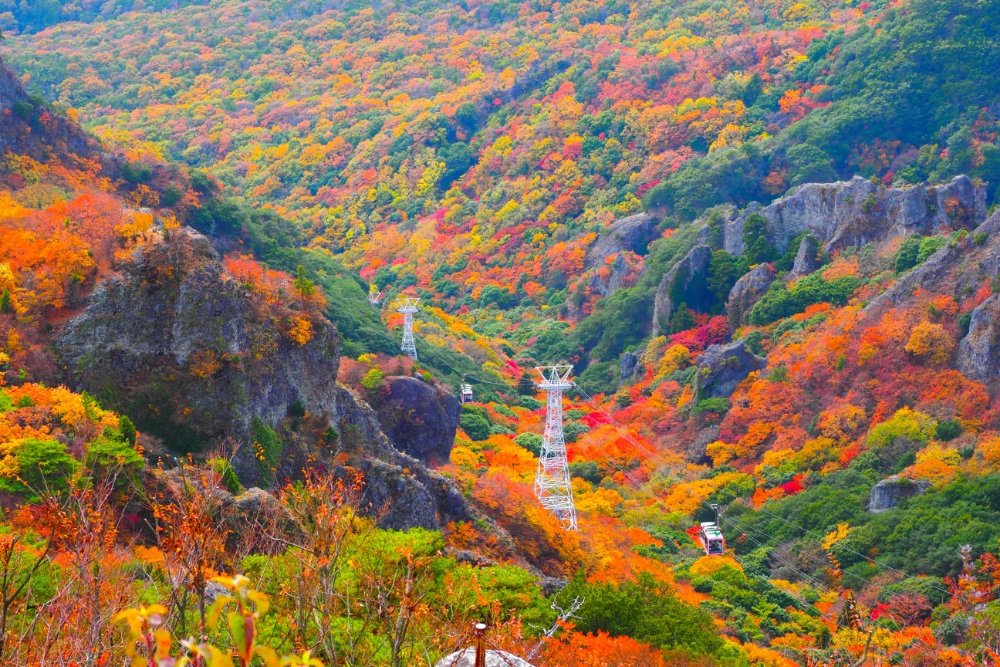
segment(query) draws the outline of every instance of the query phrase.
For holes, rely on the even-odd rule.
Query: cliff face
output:
[[[362,400],[337,382],[341,341],[335,327],[319,315],[273,303],[228,274],[208,239],[188,228],[153,234],[119,263],[117,274],[102,282],[88,298],[84,311],[66,323],[56,337],[55,348],[68,385],[95,394],[105,406],[130,415],[141,432],[161,438],[169,453],[205,453],[226,440],[235,451],[231,465],[246,486],[271,484],[276,480],[295,479],[307,465],[328,466],[336,475],[348,472],[334,461],[334,454],[343,453],[365,476],[365,492],[372,508],[388,507],[382,523],[395,528],[436,528],[449,522],[478,518],[451,481],[427,468],[423,463],[398,451],[384,433],[377,414]],[[265,426],[280,446],[262,466],[255,446]],[[295,322],[309,319],[309,340],[295,336]],[[309,432],[322,433],[332,426],[332,441],[320,442]]]
[[[135,416],[139,427],[162,437],[172,449],[183,451],[229,436],[247,438],[254,418],[271,425],[283,419],[296,403],[313,413],[334,414],[340,338],[331,324],[316,317],[311,322],[311,338],[303,345],[281,330],[295,313],[264,310],[243,285],[224,273],[220,259],[207,238],[188,229],[173,231],[167,241],[157,236],[152,242],[140,246],[121,264],[120,273],[101,284],[90,297],[85,311],[68,323],[55,345],[72,387],[91,392],[108,404]]]
[[[937,186],[911,186],[900,188],[883,188],[857,176],[846,182],[804,184],[786,196],[765,207],[753,202],[738,216],[732,211],[724,225],[724,250],[735,255],[743,255],[743,225],[748,216],[756,213],[768,220],[768,238],[780,252],[785,252],[793,239],[803,232],[810,232],[820,239],[827,250],[865,244],[917,233],[925,234],[944,228],[973,228],[986,218],[986,185],[975,183],[966,176],[957,176],[949,183]]]

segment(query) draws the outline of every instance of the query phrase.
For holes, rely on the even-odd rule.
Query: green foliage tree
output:
[[[648,573],[642,572],[636,581],[627,581],[617,584],[589,584],[581,571],[567,585],[557,596],[563,604],[576,598],[584,601],[575,620],[577,630],[586,633],[606,632],[613,636],[628,636],[664,649],[678,649],[688,651],[696,655],[712,655],[723,646],[723,641],[714,630],[714,622],[710,614],[680,601],[670,590],[668,584],[656,580]]]
[[[894,260],[894,272],[899,273],[908,270],[918,265],[918,258],[922,237],[918,235],[914,235],[908,237],[902,242],[895,255]]]
[[[472,412],[464,411],[460,418],[460,426],[474,441],[482,441],[488,439],[491,434],[491,427],[490,423],[485,417],[480,414]]]
[[[21,441],[16,450],[15,455],[19,469],[17,478],[0,477],[0,489],[13,492],[26,494],[30,500],[47,490],[60,493],[68,488],[70,475],[79,468],[79,463],[69,454],[65,445],[55,440],[42,440],[31,438]]]
[[[768,221],[762,216],[755,213],[747,217],[744,223],[743,232],[744,251],[743,256],[748,265],[754,265],[774,261],[777,257],[777,252],[773,247],[767,237],[768,231]]]

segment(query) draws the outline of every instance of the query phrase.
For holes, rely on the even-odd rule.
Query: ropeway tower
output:
[[[378,307],[381,303],[383,292],[378,289],[377,285],[372,284],[369,291],[368,295],[368,299],[371,305]]]
[[[418,312],[418,298],[405,297],[397,300],[397,311],[403,314],[404,318],[404,331],[401,346],[402,352],[415,360],[418,359],[413,330],[413,314]]]
[[[535,368],[542,378],[536,386],[547,392],[547,411],[545,427],[535,483],[535,493],[542,506],[559,519],[567,530],[577,530],[577,522],[563,430],[562,407],[562,397],[563,391],[575,385],[568,379],[572,368],[571,364]]]

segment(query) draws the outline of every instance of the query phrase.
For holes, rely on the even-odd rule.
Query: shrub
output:
[[[479,414],[473,412],[463,411],[460,420],[460,426],[473,441],[482,441],[488,439],[491,434],[491,426],[488,420]]]
[[[958,437],[962,432],[961,424],[958,420],[952,419],[938,423],[936,429],[936,439],[943,441],[949,441]]]
[[[251,427],[251,439],[254,446],[258,469],[264,480],[269,482],[274,479],[272,468],[276,467],[279,461],[283,447],[281,440],[272,428],[258,418],[254,418]]]
[[[523,433],[514,438],[514,442],[519,446],[531,452],[537,456],[539,455],[543,441],[543,436],[533,433]]]
[[[852,294],[863,282],[854,276],[844,276],[831,281],[825,281],[819,273],[814,273],[797,282],[791,290],[777,280],[752,309],[748,317],[748,323],[757,326],[763,326],[803,311],[810,305],[826,302],[839,306],[845,305]]]
[[[537,399],[532,396],[521,396],[519,400],[520,405],[530,410],[537,410],[544,406],[543,402]]]
[[[725,398],[718,397],[714,398],[703,399],[698,402],[694,409],[695,415],[701,415],[705,413],[712,413],[721,415],[727,412],[730,408],[730,402]]]
[[[55,440],[39,440],[29,438],[16,443],[14,454],[17,470],[16,476],[0,477],[0,489],[21,493],[26,493],[31,497],[46,488],[57,492],[67,489],[70,475],[78,468],[79,464],[68,452],[65,445]]]
[[[137,437],[137,431],[132,421],[125,415],[119,417],[119,431],[124,441],[133,446],[135,446]]]
[[[569,421],[564,426],[563,430],[565,438],[567,442],[575,442],[578,438],[580,436],[590,431],[588,426],[578,421]]]
[[[903,349],[917,357],[925,357],[936,363],[943,363],[949,359],[955,346],[955,341],[947,330],[940,324],[925,321],[920,323],[914,328],[908,341]]]
[[[948,242],[948,236],[933,236],[922,239],[919,246],[917,257],[917,265],[921,264],[929,258],[934,253]]]
[[[663,649],[683,648],[697,655],[713,654],[723,647],[723,641],[716,633],[711,615],[681,601],[672,593],[668,584],[658,581],[648,573],[640,573],[636,581],[626,581],[616,585],[604,583],[589,584],[581,571],[558,595],[565,607],[567,601],[577,598],[585,600],[576,617],[576,630],[582,633],[606,632],[614,637],[627,636]]]
[[[207,461],[208,465],[221,477],[221,482],[228,492],[235,495],[242,493],[244,489],[230,463],[226,458],[214,458]]]
[[[129,477],[143,468],[145,464],[143,459],[130,443],[117,431],[107,428],[103,435],[89,445],[84,460],[85,464],[96,478],[101,478],[110,470],[115,470],[123,472],[125,476]]]
[[[577,477],[593,484],[599,484],[604,476],[600,468],[596,462],[592,461],[587,461],[583,462],[576,462],[569,465],[571,477]]]
[[[921,238],[918,234],[907,238],[902,242],[896,253],[894,260],[894,272],[899,273],[908,270],[914,267],[919,263],[918,258],[921,242]]]

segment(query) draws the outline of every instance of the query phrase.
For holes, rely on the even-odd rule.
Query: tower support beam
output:
[[[572,369],[571,365],[536,367],[541,379],[536,385],[547,393],[547,410],[545,427],[535,483],[535,493],[541,504],[561,521],[566,530],[577,530],[576,514],[563,430],[562,399],[563,391],[575,386],[568,379]]]
[[[420,299],[407,297],[405,298],[397,299],[397,311],[403,314],[404,320],[404,331],[401,346],[402,352],[416,361],[418,359],[413,330],[413,316],[418,310],[417,305]]]

